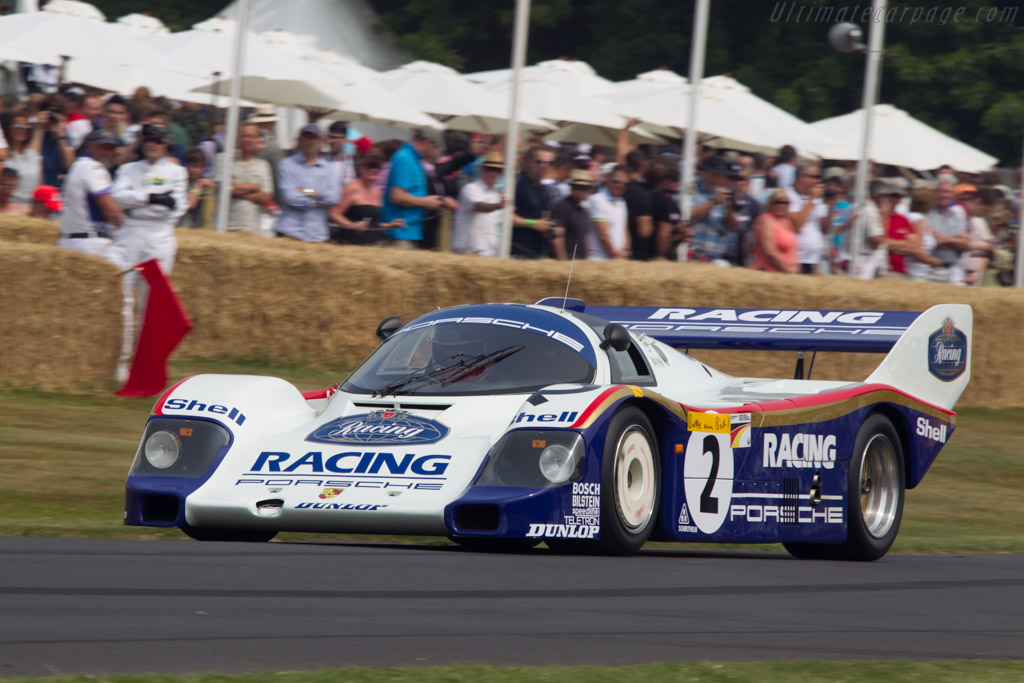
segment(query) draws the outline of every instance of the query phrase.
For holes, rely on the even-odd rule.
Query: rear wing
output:
[[[934,306],[923,312],[773,309],[697,308],[588,306],[581,300],[556,297],[542,300],[539,304],[586,313],[624,326],[631,331],[644,334],[676,348],[737,349],[888,353],[866,382],[884,384],[951,411],[969,382],[973,344],[973,310],[969,305],[947,304]],[[802,378],[802,364],[798,360],[797,378]]]
[[[742,349],[884,353],[890,350],[921,314],[914,312],[831,310],[706,308],[611,306],[587,306],[582,300],[554,297],[542,300],[537,304],[562,308],[582,312],[619,324],[636,333],[641,333],[677,348],[712,349]]]

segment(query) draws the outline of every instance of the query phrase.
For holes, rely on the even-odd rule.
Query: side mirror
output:
[[[624,351],[628,349],[632,343],[628,330],[620,324],[612,323],[605,327],[604,332],[604,340],[600,345],[600,349],[606,349],[610,346],[617,351]]]
[[[402,322],[400,318],[396,316],[391,316],[381,321],[376,329],[376,335],[382,342],[394,335],[397,330],[401,328]]]

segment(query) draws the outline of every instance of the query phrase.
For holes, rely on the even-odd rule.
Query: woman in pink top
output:
[[[778,188],[770,194],[767,208],[755,221],[754,226],[755,243],[753,265],[754,269],[776,272],[796,273],[798,269],[797,260],[797,237],[796,230],[789,216],[789,199],[784,189]]]

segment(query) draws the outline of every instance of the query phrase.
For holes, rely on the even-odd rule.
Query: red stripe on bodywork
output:
[[[187,380],[191,378],[191,375],[178,381],[164,392],[158,400],[153,410],[153,414],[162,415],[162,409],[165,402],[176,389]]]
[[[837,403],[871,393],[882,391],[887,391],[895,393],[948,415],[956,415],[955,411],[949,410],[922,400],[892,386],[881,384],[869,384],[852,388],[832,391],[817,394],[774,400],[758,404],[762,410],[766,411],[798,409],[815,407],[832,403]],[[737,409],[727,409],[720,412],[735,412]]]
[[[616,385],[605,390],[589,405],[579,418],[570,428],[578,428],[585,423],[590,416],[608,396],[624,387],[621,385]]]

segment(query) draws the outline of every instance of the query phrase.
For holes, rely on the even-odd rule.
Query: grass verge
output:
[[[0,678],[4,683],[142,683],[297,683],[309,681],[320,683],[387,683],[407,681],[419,683],[517,683],[522,680],[537,683],[645,683],[656,680],[660,683],[757,681],[761,683],[790,683],[794,681],[820,681],[862,683],[874,681],[943,683],[965,681],[984,683],[1024,680],[1024,661],[961,660],[929,662],[894,661],[724,662],[662,663],[623,667],[502,667],[474,666],[378,669],[374,668],[353,668],[307,672],[291,672],[226,675],[169,676],[165,675],[35,678]]]
[[[117,538],[183,538],[179,531],[122,526],[123,482],[154,399],[127,399],[108,394],[73,395],[19,390],[1,390],[0,395],[0,475],[7,493],[0,501],[0,535]],[[1018,494],[1017,483],[1024,480],[1024,460],[1019,455],[1019,444],[1024,442],[1024,409],[969,409],[960,412],[957,431],[919,487],[908,492],[902,527],[892,552],[956,553],[975,552],[1024,552],[1024,498]],[[198,373],[274,374],[295,383],[301,390],[322,388],[346,375],[344,369],[326,373],[299,367],[273,368],[260,361],[234,360],[230,361],[188,361],[172,363],[172,380]],[[324,538],[448,543],[447,539],[320,535]],[[281,540],[317,538],[306,534],[281,534]],[[698,547],[708,549],[709,545],[651,544],[669,548]],[[778,550],[780,546],[742,546]]]

